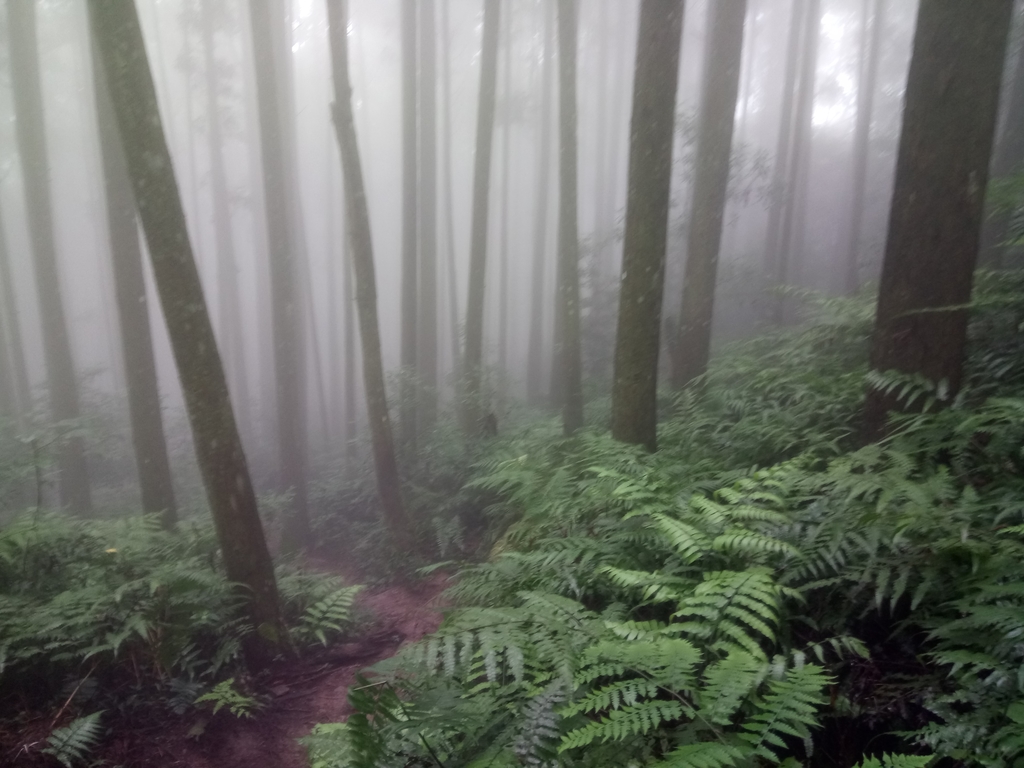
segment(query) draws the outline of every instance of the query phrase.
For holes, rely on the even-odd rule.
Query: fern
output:
[[[53,757],[67,768],[71,768],[85,761],[90,753],[98,744],[104,732],[100,721],[102,710],[89,715],[77,718],[66,726],[54,730],[47,738],[46,745],[40,751]]]
[[[351,624],[351,611],[354,599],[361,587],[356,586],[338,589],[306,608],[295,630],[299,637],[315,638],[324,646],[328,645],[329,637],[343,633]]]

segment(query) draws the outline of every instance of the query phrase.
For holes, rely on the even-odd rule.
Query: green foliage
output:
[[[218,683],[208,692],[194,699],[196,704],[209,703],[213,705],[213,714],[217,714],[221,709],[225,708],[234,716],[240,718],[250,718],[263,707],[262,702],[257,698],[237,690],[235,686],[235,679],[231,677]]]
[[[53,730],[46,740],[46,746],[41,749],[42,753],[50,755],[67,768],[72,768],[84,762],[89,754],[98,744],[103,733],[103,728],[100,722],[101,712],[95,712],[86,716],[77,718],[66,726]]]

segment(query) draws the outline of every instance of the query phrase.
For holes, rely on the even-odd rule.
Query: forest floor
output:
[[[344,721],[350,713],[346,690],[360,670],[393,655],[402,646],[436,630],[442,620],[437,598],[446,585],[447,575],[436,571],[430,578],[412,584],[395,584],[363,590],[356,599],[357,610],[365,617],[353,637],[295,661],[284,662],[270,670],[268,680],[259,687],[269,693],[269,703],[251,718],[237,718],[223,711],[205,723],[194,716],[175,722],[154,723],[153,727],[117,734],[102,755],[110,764],[147,768],[307,768],[306,750],[296,740],[307,735],[316,723]],[[337,571],[338,567],[318,562],[321,568]],[[359,583],[359,579],[343,573],[349,583]]]

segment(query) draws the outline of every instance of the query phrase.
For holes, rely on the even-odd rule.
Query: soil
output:
[[[269,680],[259,687],[269,693],[269,703],[251,719],[240,719],[223,712],[205,722],[194,717],[177,722],[154,724],[153,728],[115,736],[102,756],[109,764],[137,768],[307,768],[306,752],[296,740],[308,734],[316,723],[344,721],[350,713],[346,690],[361,670],[392,655],[402,646],[436,630],[442,620],[437,599],[448,577],[438,571],[429,578],[415,584],[401,584],[364,590],[356,600],[357,609],[369,617],[355,638],[294,662],[283,663],[270,671]]]

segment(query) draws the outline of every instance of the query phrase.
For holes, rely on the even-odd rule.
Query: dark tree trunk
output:
[[[611,426],[614,439],[643,446],[653,451],[657,446],[657,379],[674,127],[679,58],[684,7],[683,0],[641,0],[631,123],[628,192],[618,320],[614,364]]]
[[[31,412],[33,406],[31,390],[28,378],[22,339],[21,324],[16,303],[12,271],[11,271],[5,231],[0,211],[0,280],[2,292],[2,308],[7,326],[11,370],[18,415],[20,421]]]
[[[550,177],[551,131],[554,76],[553,59],[553,14],[554,6],[552,0],[545,0],[544,51],[541,72],[542,89],[539,138],[537,142],[539,150],[537,170],[537,185],[533,237],[533,257],[531,269],[531,309],[527,361],[527,400],[536,405],[542,401],[543,395],[544,295],[548,225],[547,220]]]
[[[420,0],[420,41],[419,50],[420,72],[419,103],[420,169],[420,283],[418,307],[419,319],[417,360],[421,390],[420,397],[419,424],[426,433],[432,430],[437,419],[438,387],[438,290],[437,247],[437,184],[436,33],[434,0]]]
[[[890,219],[870,356],[871,369],[921,376],[945,387],[947,403],[961,387],[969,303],[979,246],[979,238],[1008,30],[1013,0],[995,0],[966,4],[959,0],[921,0],[908,79]],[[884,433],[887,413],[902,404],[879,389],[870,388],[865,408],[865,435],[872,440]]]
[[[7,4],[10,66],[18,150],[20,154],[29,232],[33,257],[43,336],[44,356],[53,418],[59,423],[79,419],[79,395],[61,291],[55,239],[49,175],[50,171],[42,99],[35,15],[36,3],[31,0],[14,0]],[[92,505],[88,471],[82,438],[76,436],[65,440],[58,453],[60,501],[74,512],[84,515],[92,511]]]
[[[496,92],[497,57],[501,4],[501,0],[491,0],[484,4],[483,30],[481,48],[481,73],[477,119],[476,147],[474,161],[473,200],[470,246],[468,294],[465,328],[465,352],[463,360],[465,385],[463,419],[465,432],[473,437],[481,432],[483,404],[482,384],[483,364],[482,357],[490,180]]]
[[[873,106],[877,80],[885,7],[885,0],[873,0],[874,10],[870,18],[870,35],[868,29],[868,11],[870,0],[863,0],[864,4],[857,101],[857,116],[854,130],[853,155],[853,172],[850,231],[845,262],[844,292],[848,295],[856,294],[860,286],[860,239],[865,208],[865,196]]]
[[[132,437],[143,510],[148,513],[159,514],[165,528],[173,528],[177,520],[176,505],[162,417],[158,380],[152,341],[148,305],[134,199],[116,120],[108,92],[96,43],[91,40],[94,92],[107,212],[108,231],[127,390]]]
[[[345,183],[346,223],[350,241],[363,352],[364,381],[378,486],[384,519],[392,535],[401,548],[407,549],[411,546],[409,526],[400,490],[398,470],[385,388],[378,321],[375,271],[368,208],[359,154],[351,101],[351,88],[348,71],[347,16],[344,0],[327,0],[334,94],[333,119],[341,156]]]
[[[405,451],[414,452],[416,443],[416,399],[417,317],[418,278],[417,273],[417,114],[416,103],[417,91],[416,20],[417,0],[403,0],[401,5],[402,19],[402,138],[403,152],[401,311],[401,345],[400,424],[401,444]]]
[[[583,426],[583,406],[580,331],[580,305],[577,191],[577,115],[576,92],[577,25],[575,0],[558,0],[559,62],[559,195],[557,311],[561,318],[561,344],[555,347],[553,367],[559,371],[564,434],[571,435]]]
[[[185,219],[162,126],[138,17],[132,0],[91,0],[87,7],[123,146],[138,211],[146,234],[153,270],[188,410],[197,457],[229,579],[241,587],[255,631],[244,636],[248,661],[254,666],[262,666],[287,645],[287,633],[281,621],[273,565],[267,549],[244,454],[233,415],[228,390],[188,236]]]
[[[690,214],[680,320],[672,362],[672,383],[677,389],[685,386],[706,371],[709,358],[717,270],[730,168],[730,160],[741,65],[747,0],[716,0],[710,8],[696,149],[696,164]]]
[[[306,548],[312,544],[308,517],[306,479],[306,424],[304,347],[299,290],[300,266],[294,252],[296,235],[291,231],[294,202],[289,193],[286,159],[286,131],[280,103],[280,72],[283,62],[276,61],[273,24],[284,25],[284,18],[273,19],[270,11],[278,5],[268,2],[257,2],[250,6],[257,87],[266,220],[270,257],[274,355],[277,387],[277,422],[283,487],[294,492],[294,513],[287,530],[290,541]]]
[[[252,423],[244,340],[242,332],[241,304],[238,282],[238,268],[232,230],[232,208],[227,177],[223,138],[223,117],[218,98],[220,81],[216,56],[214,6],[212,2],[203,2],[202,30],[207,103],[207,128],[216,255],[220,341],[220,346],[228,362],[227,367],[241,424],[245,428]]]

